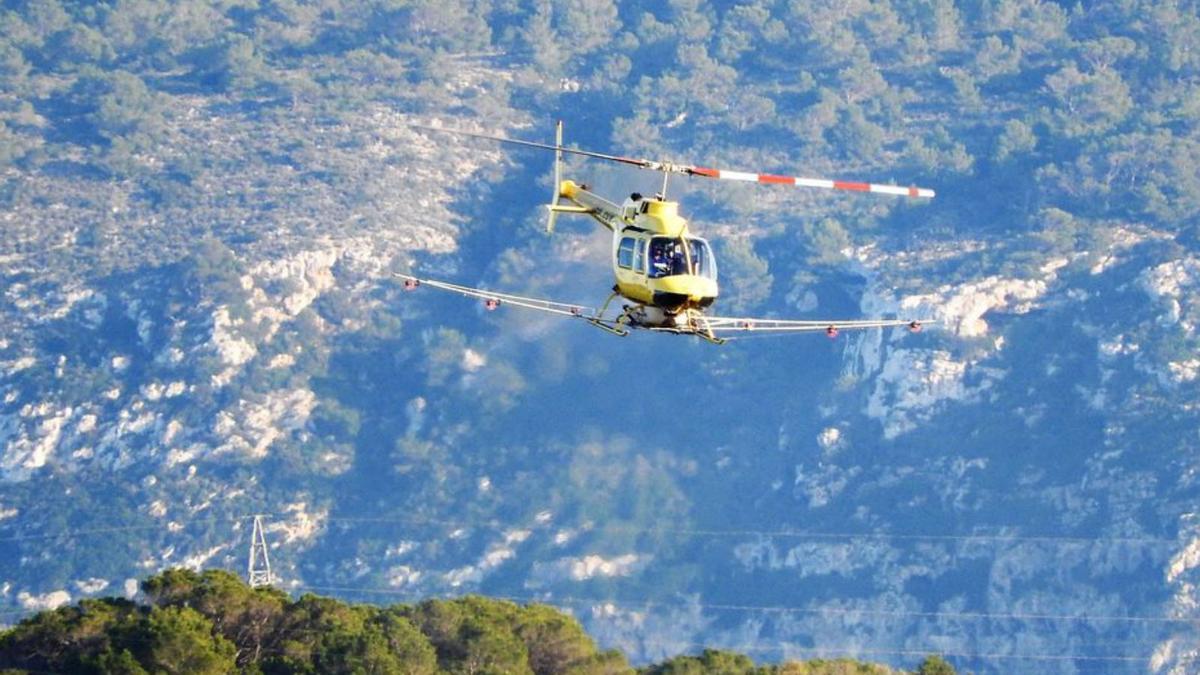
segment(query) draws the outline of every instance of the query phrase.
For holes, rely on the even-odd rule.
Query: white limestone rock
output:
[[[88,595],[94,595],[106,589],[111,584],[108,580],[97,578],[90,578],[85,580],[78,580],[74,582],[75,587],[81,594]]]
[[[464,350],[461,361],[461,368],[467,373],[475,372],[486,366],[487,362],[486,356],[472,349],[468,348]]]
[[[1192,255],[1159,264],[1144,271],[1139,277],[1138,281],[1142,289],[1153,299],[1163,304],[1168,310],[1165,316],[1160,318],[1160,322],[1167,324],[1178,322],[1180,318],[1178,300],[1186,294],[1195,290],[1200,276],[1200,260]]]
[[[1008,279],[996,276],[991,276],[977,281],[954,285],[943,285],[931,293],[902,297],[897,304],[897,316],[920,318],[932,318],[938,322],[938,326],[962,337],[979,337],[987,335],[989,327],[984,315],[990,311],[1003,310],[1019,314],[1028,312],[1035,306],[1034,302],[1046,293],[1049,280],[1039,279]],[[1056,268],[1047,267],[1051,281]]]
[[[72,596],[65,590],[58,590],[40,594],[34,594],[23,591],[17,594],[17,601],[19,605],[25,609],[37,611],[53,609],[72,603]]]
[[[252,274],[254,281],[250,283],[276,282],[285,288],[285,292],[270,299],[269,303],[262,303],[272,308],[282,306],[288,317],[293,317],[310,305],[320,294],[336,285],[336,280],[331,271],[340,256],[337,248],[328,248],[303,251],[289,258],[266,260],[255,266]]]
[[[820,447],[827,452],[835,450],[841,447],[844,442],[841,430],[837,427],[827,427],[820,432],[817,437],[817,442]]]
[[[590,635],[599,643],[619,649],[629,656],[632,662],[660,661],[680,654],[694,652],[697,644],[711,644],[704,636],[718,618],[706,613],[699,596],[693,596],[665,605],[644,609],[599,602],[583,609],[583,615]]]
[[[260,459],[266,456],[272,444],[283,437],[304,427],[316,405],[316,395],[309,389],[271,391],[260,400],[253,402],[242,399],[233,407],[218,413],[212,432],[225,440],[214,450],[215,455],[233,451],[254,459]]]
[[[195,571],[199,571],[205,567],[209,560],[228,547],[228,544],[221,544],[208,549],[196,552],[182,559],[179,563],[179,565]]]
[[[18,415],[0,415],[0,448],[4,449],[0,460],[0,481],[26,481],[32,473],[45,465],[55,453],[66,425],[73,417],[75,409],[69,406],[57,411],[49,401],[34,405],[24,405]]]
[[[282,534],[282,544],[298,544],[311,542],[323,528],[328,517],[328,509],[323,509],[310,513],[308,502],[296,502],[285,506],[283,510],[288,516],[286,520],[269,522],[266,526],[266,532]]]
[[[400,565],[391,568],[386,572],[388,587],[397,588],[416,586],[422,579],[424,575],[421,571],[410,567],[406,565]]]
[[[815,468],[796,466],[794,479],[795,493],[799,496],[805,498],[809,507],[814,509],[826,506],[842,492],[856,476],[862,472],[861,467],[844,468],[833,464],[823,464]]]
[[[896,349],[891,352],[876,379],[865,409],[868,416],[881,422],[885,439],[892,439],[917,428],[937,414],[950,402],[976,402],[1006,374],[1003,370],[980,366],[976,360],[958,361],[948,351],[939,349]],[[974,382],[968,383],[967,372],[974,374]]]
[[[630,576],[642,570],[652,560],[652,556],[632,552],[610,557],[593,554],[576,557],[567,557],[549,562],[535,562],[530,577],[526,583],[527,587],[536,588],[564,581],[583,581],[595,578],[606,578]]]
[[[257,348],[253,343],[242,337],[236,329],[242,322],[235,322],[230,316],[228,307],[222,306],[214,312],[212,320],[212,331],[210,340],[214,350],[227,367],[221,372],[212,376],[212,381],[215,386],[221,387],[229,384],[244,364],[251,360],[257,353]]]
[[[419,543],[413,540],[402,540],[395,545],[389,546],[385,553],[385,559],[389,559],[403,557],[414,550],[418,549]]]
[[[424,425],[427,402],[424,397],[418,396],[409,400],[405,407],[405,410],[408,421],[406,432],[406,436],[410,438],[414,437],[419,434]]]

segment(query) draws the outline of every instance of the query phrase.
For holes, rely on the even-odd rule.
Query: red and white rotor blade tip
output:
[[[912,197],[931,198],[935,196],[935,191],[927,188],[909,187],[894,185],[777,175],[753,173],[698,167],[691,167],[689,174],[718,179],[781,185],[788,185],[835,190],[866,192]]]

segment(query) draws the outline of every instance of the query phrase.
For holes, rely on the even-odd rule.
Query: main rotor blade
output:
[[[602,153],[529,141],[514,139],[450,128],[410,124],[411,128],[440,132],[536,148],[567,153],[623,163],[643,168],[652,168],[655,163],[650,161],[606,154]]]
[[[743,172],[676,164],[671,162],[632,158],[596,152],[449,128],[410,124],[411,128],[452,134],[517,145],[567,153],[626,164],[644,169],[693,176],[777,185],[788,185],[835,190],[863,192],[925,198],[933,198],[935,193],[933,189],[883,184]]]
[[[878,193],[900,196],[932,198],[936,195],[933,189],[892,185],[813,178],[751,173],[699,167],[686,167],[685,174],[718,179],[769,184],[777,184],[837,190]]]

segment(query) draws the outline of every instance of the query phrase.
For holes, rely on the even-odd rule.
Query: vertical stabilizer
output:
[[[561,175],[563,132],[563,125],[562,120],[558,120],[556,124],[555,141],[555,153],[553,185],[552,187],[553,191],[551,203],[548,206],[547,233],[553,233],[558,210],[560,197]]]

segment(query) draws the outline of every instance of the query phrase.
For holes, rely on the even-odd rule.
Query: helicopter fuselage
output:
[[[678,214],[678,202],[641,198],[636,193],[622,205],[618,205],[569,180],[563,180],[559,187],[559,195],[572,203],[575,207],[554,207],[559,210],[589,215],[612,233],[612,252],[610,261],[615,279],[614,292],[638,305],[633,316],[646,325],[674,326],[678,314],[709,307],[719,295],[716,261],[707,240],[689,235],[687,220]]]

